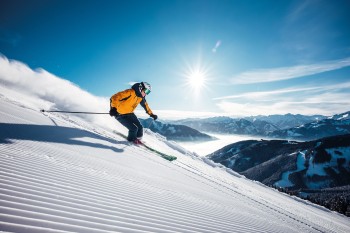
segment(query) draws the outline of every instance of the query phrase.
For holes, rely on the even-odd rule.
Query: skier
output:
[[[157,115],[153,114],[146,101],[145,96],[151,92],[151,85],[145,81],[140,83],[135,83],[131,88],[117,93],[113,95],[110,99],[110,110],[109,112],[110,116],[114,116],[119,122],[129,130],[127,140],[136,144],[142,144],[141,140],[143,135],[143,127],[138,119],[134,113],[134,111],[140,102],[140,104],[145,110],[147,114],[155,120],[158,118]]]

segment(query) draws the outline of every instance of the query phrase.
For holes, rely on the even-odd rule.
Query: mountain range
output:
[[[255,140],[243,141],[228,145],[221,149],[209,155],[208,158],[229,168],[245,176],[250,179],[259,181],[269,186],[273,186],[320,204],[344,214],[349,214],[350,198],[350,134],[346,134],[324,138],[312,141],[302,142],[283,140],[263,140],[259,141]]]
[[[318,115],[309,116],[288,114],[284,115],[258,116],[242,118],[217,117],[202,119],[188,119],[175,121],[174,124],[182,124],[201,131],[205,132],[225,134],[234,134],[258,136],[266,138],[272,138],[298,140],[313,140],[325,137],[350,133],[350,120],[349,118],[350,112],[347,112],[330,117]]]
[[[312,140],[324,137],[339,135],[346,134],[350,133],[350,112],[344,112],[346,113],[339,114],[320,120],[303,124],[299,126],[287,129],[273,131],[266,134],[268,137],[289,139],[300,140]]]
[[[267,133],[272,132],[278,130],[287,129],[316,121],[320,119],[324,119],[326,117],[319,115],[310,116],[300,115],[287,114],[283,115],[257,116],[246,117],[244,118],[219,117],[215,117],[202,119],[187,119],[174,121],[174,123],[186,125],[195,129],[207,132],[215,133],[234,134],[257,135],[267,135]]]
[[[264,116],[264,115],[245,117],[244,119],[252,121],[252,122],[259,121],[267,122],[274,125],[275,126],[279,129],[287,129],[302,125],[308,123],[321,120],[325,118],[326,118],[326,116],[318,115],[314,115],[310,116],[298,114],[293,114],[287,113],[289,114],[280,115],[280,114]]]

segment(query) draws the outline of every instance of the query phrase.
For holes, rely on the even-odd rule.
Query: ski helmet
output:
[[[143,90],[147,95],[151,92],[151,88],[152,89],[150,84],[147,82],[142,82],[141,84],[142,88],[141,92]]]

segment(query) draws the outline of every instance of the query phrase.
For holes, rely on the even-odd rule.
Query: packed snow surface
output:
[[[11,232],[94,232],[278,232],[350,232],[350,223],[349,218],[297,198],[280,193],[259,183],[251,181],[230,170],[189,152],[177,145],[147,131],[144,140],[147,145],[167,154],[177,156],[177,160],[170,162],[149,151],[143,147],[131,146],[120,136],[112,132],[122,130],[115,120],[115,128],[101,127],[76,116],[69,116],[62,114],[44,113],[23,103],[1,95],[0,104],[0,231]],[[100,117],[111,118],[107,115]]]

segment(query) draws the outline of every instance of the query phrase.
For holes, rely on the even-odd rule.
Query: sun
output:
[[[211,87],[213,83],[213,79],[214,75],[213,71],[214,69],[214,65],[212,62],[206,61],[199,55],[198,55],[197,59],[193,59],[189,60],[184,58],[184,66],[180,70],[178,74],[181,76],[181,85],[185,94],[186,92],[185,98],[193,99],[196,102],[202,98],[202,97],[209,96],[211,91]]]
[[[187,78],[188,78],[188,83],[193,87],[197,87],[195,86],[202,87],[204,85],[206,78],[206,77],[205,73],[199,70],[197,70],[190,73],[189,74]]]
[[[200,92],[201,89],[206,86],[208,77],[208,75],[207,71],[199,66],[195,67],[192,67],[187,70],[187,72],[185,72],[186,84],[187,85],[196,93]]]

